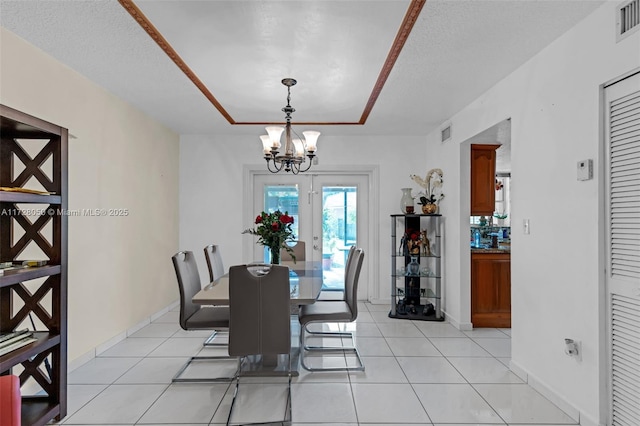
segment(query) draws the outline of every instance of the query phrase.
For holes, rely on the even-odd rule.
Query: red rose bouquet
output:
[[[294,222],[294,218],[288,215],[288,211],[283,213],[278,210],[272,213],[263,212],[255,218],[256,228],[246,229],[243,233],[247,233],[259,236],[258,243],[270,248],[271,256],[271,263],[279,263],[280,257],[280,249],[285,248],[295,261],[295,257],[292,250],[285,242],[295,240],[292,228]]]

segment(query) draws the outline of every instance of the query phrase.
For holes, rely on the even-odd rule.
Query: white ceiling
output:
[[[279,83],[283,77],[295,77],[299,84],[292,88],[293,121],[322,123],[359,122],[407,11],[414,4],[409,0],[345,1],[192,1],[166,0],[18,1],[0,0],[0,24],[181,134],[262,134],[261,125],[232,124],[141,27],[123,5],[134,4],[235,122],[282,122],[284,114],[280,110],[286,103],[286,88]],[[314,127],[326,134],[388,134],[423,135],[436,128],[602,4],[594,0],[430,0],[425,3],[364,125],[322,125],[296,126],[296,131]]]

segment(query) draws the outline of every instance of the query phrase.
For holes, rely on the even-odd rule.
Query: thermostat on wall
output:
[[[586,160],[578,161],[577,166],[577,179],[580,181],[584,181],[589,180],[593,178],[593,159],[588,159]]]

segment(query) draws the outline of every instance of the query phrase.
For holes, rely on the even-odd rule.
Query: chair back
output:
[[[304,241],[296,241],[295,245],[290,247],[293,251],[295,258],[295,262],[302,262],[306,261],[306,245]],[[281,254],[281,262],[293,262],[293,258],[289,252],[286,249],[282,248],[280,252]]]
[[[175,254],[172,259],[176,274],[180,293],[180,315],[179,319],[180,325],[183,329],[187,330],[186,321],[199,310],[202,306],[193,303],[192,298],[197,292],[201,290],[201,283],[196,261],[193,252],[189,251],[183,251]]]
[[[349,269],[350,264],[353,259],[356,248],[355,244],[354,246],[353,244],[349,249],[346,262],[345,265],[345,281],[346,283],[346,279],[347,273]]]
[[[364,258],[364,252],[362,248],[354,250],[351,262],[350,262],[346,271],[345,286],[345,300],[350,309],[352,314],[351,321],[354,321],[357,317],[358,312],[357,301],[358,284],[361,270]]]
[[[291,348],[290,311],[290,294],[289,267],[272,264],[263,275],[256,275],[250,271],[250,265],[234,265],[229,270],[229,306],[230,314],[228,351],[230,356],[243,356],[259,354],[288,354]]]
[[[207,245],[204,249],[205,256],[208,268],[209,274],[209,279],[211,283],[218,279],[224,275],[224,267],[220,251],[220,246],[212,244],[211,245]]]

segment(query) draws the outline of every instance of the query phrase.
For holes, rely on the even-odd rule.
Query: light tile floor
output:
[[[405,424],[442,426],[473,425],[512,425],[547,426],[577,424],[570,417],[509,371],[511,334],[509,329],[480,329],[462,332],[447,323],[401,320],[387,318],[388,307],[361,302],[359,320],[347,327],[353,330],[366,367],[366,372],[302,372],[292,383],[293,425],[315,426],[398,425]],[[61,423],[67,425],[211,425],[225,424],[234,388],[227,383],[204,383],[172,384],[171,379],[191,355],[221,355],[225,348],[203,348],[202,343],[209,333],[183,331],[178,326],[178,310],[170,312],[69,374],[68,415]],[[283,417],[286,382],[281,378],[252,378],[242,380],[234,415],[236,421],[268,421]],[[351,365],[354,360],[344,356],[326,355],[308,358],[311,365]],[[201,363],[189,370],[190,374],[211,374],[211,364]],[[294,321],[294,334],[300,330]]]

